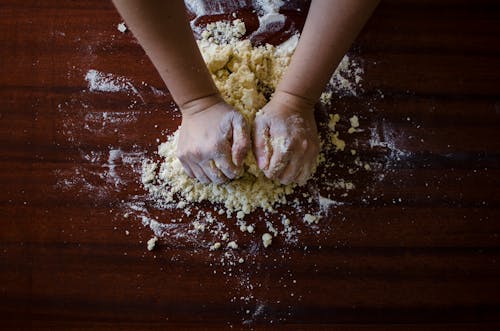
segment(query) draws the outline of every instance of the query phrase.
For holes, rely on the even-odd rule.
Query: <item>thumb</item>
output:
[[[232,160],[235,165],[239,167],[243,162],[248,150],[250,144],[250,140],[248,127],[246,122],[242,115],[238,114],[238,116],[233,116],[232,127]]]
[[[254,145],[254,154],[257,160],[258,165],[261,170],[267,169],[269,165],[270,154],[271,152],[270,145],[269,128],[266,123],[256,118],[254,125],[253,137]]]

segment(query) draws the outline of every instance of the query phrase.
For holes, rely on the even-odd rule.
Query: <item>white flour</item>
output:
[[[92,92],[133,92],[138,93],[137,90],[128,79],[122,76],[115,76],[111,74],[102,72],[92,69],[86,73],[85,79],[88,83],[88,90]]]

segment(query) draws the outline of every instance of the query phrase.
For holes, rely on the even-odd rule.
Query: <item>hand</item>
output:
[[[305,183],[310,176],[316,164],[319,151],[319,140],[313,112],[313,103],[294,95],[280,91],[276,91],[270,102],[256,115],[253,133],[254,139],[254,153],[257,159],[259,167],[269,179],[277,179],[284,185],[295,182],[301,185]]]
[[[243,116],[219,98],[210,105],[202,105],[198,102],[183,109],[183,116],[177,148],[177,155],[187,174],[191,177],[195,177],[202,183],[206,184],[210,182],[220,184],[236,177],[242,173],[243,161],[250,145],[250,138],[247,124]]]

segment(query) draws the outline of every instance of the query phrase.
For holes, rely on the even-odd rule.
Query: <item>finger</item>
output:
[[[242,115],[233,117],[232,129],[233,127],[232,138],[232,162],[237,166],[242,165],[244,159],[248,151],[250,144],[250,140],[248,126]]]
[[[267,175],[265,176],[271,179],[279,179],[281,176],[284,170],[288,167],[289,161],[288,159],[285,159],[283,154],[278,152],[276,152],[272,155],[269,168],[263,172]]]
[[[238,168],[233,164],[233,162],[226,157],[221,157],[214,160],[216,166],[227,178],[232,179],[236,178],[239,172]]]
[[[271,155],[271,148],[269,132],[269,127],[265,124],[258,120],[254,124],[253,136],[253,140],[254,144],[253,148],[254,154],[257,160],[258,165],[261,170],[266,170],[269,166],[270,159]]]
[[[191,164],[191,168],[194,174],[198,181],[202,183],[202,184],[206,184],[210,183],[210,179],[209,178],[205,173],[201,167],[200,167],[196,164]]]
[[[227,177],[217,168],[215,163],[212,159],[204,164],[203,165],[203,169],[205,173],[210,179],[213,183],[220,184],[221,184],[226,181],[227,181]]]
[[[267,171],[265,171],[266,177],[274,179],[279,178],[287,166],[292,155],[291,154],[285,138],[278,136],[272,136],[272,154]]]
[[[179,160],[181,163],[186,173],[189,177],[194,178],[195,176],[193,172],[189,166],[188,163],[184,162],[183,160],[179,159]]]
[[[300,163],[295,160],[289,162],[287,167],[286,167],[278,178],[279,179],[281,184],[287,185],[295,181],[297,177],[300,170],[301,170],[299,164]]]
[[[296,179],[297,184],[300,186],[304,185],[308,180],[309,179],[311,174],[312,166],[311,164],[306,164],[299,172],[299,173]]]

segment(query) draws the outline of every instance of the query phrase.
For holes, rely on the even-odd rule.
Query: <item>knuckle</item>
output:
[[[304,139],[301,144],[301,147],[303,151],[307,150],[310,145],[307,139]],[[314,146],[311,147],[314,148]]]

